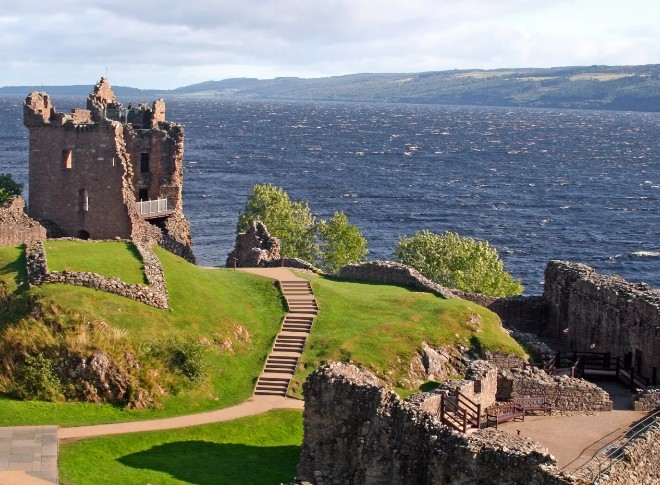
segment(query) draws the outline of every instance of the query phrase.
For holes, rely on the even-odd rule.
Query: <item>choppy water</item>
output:
[[[182,123],[186,129],[184,209],[192,225],[195,254],[202,265],[222,265],[234,242],[236,219],[253,184],[270,183],[284,187],[294,199],[307,200],[315,214],[328,219],[335,210],[343,210],[369,241],[370,259],[389,259],[399,237],[423,229],[439,232],[448,230],[488,241],[500,251],[508,270],[524,282],[528,295],[542,292],[543,271],[548,260],[559,259],[588,263],[602,273],[615,273],[633,281],[645,281],[660,288],[660,113],[639,113],[400,105],[260,102],[229,102],[216,99],[167,99],[168,119]],[[0,171],[11,171],[19,181],[27,182],[27,131],[22,127],[21,99],[0,96]],[[82,100],[54,99],[59,111],[83,104]]]

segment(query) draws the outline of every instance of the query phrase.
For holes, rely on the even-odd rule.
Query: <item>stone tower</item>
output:
[[[162,99],[154,101],[151,106],[144,104],[123,106],[116,98],[107,79],[101,78],[88,97],[86,109],[74,108],[69,114],[57,112],[46,92],[31,92],[24,103],[24,123],[29,131],[29,214],[48,228],[50,236],[68,236],[89,239],[129,238],[137,240],[151,240],[193,262],[189,224],[183,215],[182,196],[184,131],[181,125],[165,120],[165,104]]]

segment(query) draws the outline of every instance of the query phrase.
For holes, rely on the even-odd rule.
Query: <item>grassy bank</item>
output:
[[[179,484],[219,485],[244,483],[254,485],[270,485],[289,482],[295,475],[302,439],[302,415],[300,411],[279,410],[260,415],[227,422],[183,429],[94,438],[60,446],[60,483],[64,485],[100,485],[107,484],[142,485],[149,483],[162,485]]]
[[[58,307],[91,320],[105,322],[120,330],[135,348],[161,338],[174,336],[191,337],[206,341],[210,360],[207,381],[201,388],[161,397],[162,409],[127,411],[108,405],[88,405],[72,403],[23,402],[5,398],[0,399],[0,425],[43,424],[77,425],[164,417],[221,408],[241,402],[252,394],[253,387],[279,326],[284,310],[281,296],[271,281],[241,272],[221,269],[216,270],[200,268],[159,248],[154,248],[163,265],[170,298],[171,310],[159,310],[120,296],[75,286],[50,284],[27,290],[23,252],[20,248],[2,247],[0,251],[0,276],[15,293],[27,292],[43,302],[56,302]],[[102,274],[105,270],[95,263],[81,264],[80,249],[65,241],[48,243],[47,256],[49,261],[75,261],[75,270],[83,270],[93,267]],[[111,266],[135,267],[135,256],[121,243],[117,243],[119,258]],[[76,243],[88,248],[100,261],[106,257],[102,243]],[[29,325],[31,320],[0,322],[0,337],[9,326]]]
[[[524,355],[523,349],[502,330],[499,318],[494,313],[476,304],[460,299],[443,299],[432,294],[421,292],[408,288],[389,285],[341,281],[321,277],[305,276],[311,280],[314,292],[319,304],[319,312],[291,388],[300,395],[302,382],[315,367],[330,361],[351,361],[366,366],[394,386],[401,387],[409,371],[411,361],[421,349],[421,343],[425,341],[433,347],[444,347],[461,345],[468,348],[480,347],[484,350],[498,351],[511,354]]]

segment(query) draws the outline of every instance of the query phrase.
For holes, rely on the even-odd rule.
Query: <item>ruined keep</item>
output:
[[[193,262],[189,222],[184,218],[182,202],[183,160],[184,133],[181,125],[165,120],[165,103],[161,98],[149,106],[145,104],[123,106],[116,98],[107,79],[101,78],[87,98],[87,109],[75,108],[69,114],[57,112],[48,94],[41,92],[31,92],[24,102],[24,124],[29,130],[29,214],[47,228],[50,236],[66,236],[90,239],[130,238],[137,241],[152,241]]]

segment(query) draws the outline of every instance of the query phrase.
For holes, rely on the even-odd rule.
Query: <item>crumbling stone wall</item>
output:
[[[660,409],[660,388],[649,388],[641,394],[637,396],[637,398],[634,402],[634,409],[637,411],[652,411],[656,409]]]
[[[495,430],[482,430],[468,436],[456,432],[440,424],[437,418],[421,410],[419,397],[401,401],[395,393],[385,390],[375,376],[352,365],[335,363],[323,367],[314,372],[304,384],[305,408],[303,416],[305,432],[297,478],[317,485],[384,484],[459,484],[463,485],[489,483],[543,485],[575,483],[573,479],[563,474],[556,468],[554,459],[544,448],[530,440]]]
[[[553,409],[559,411],[612,411],[613,404],[608,393],[596,385],[585,380],[564,376],[550,376],[542,370],[534,367],[529,367],[525,369],[513,368],[508,370],[500,369],[498,375],[498,386],[497,397],[498,401],[504,401],[518,397],[544,397],[553,404]]]
[[[389,261],[368,261],[344,266],[337,272],[337,277],[342,279],[369,282],[407,286],[430,292],[445,298],[451,298],[456,296],[455,292],[433,282],[422,275],[416,270],[403,264]]]
[[[458,390],[469,399],[482,407],[484,411],[489,406],[495,404],[496,400],[498,385],[498,372],[497,368],[487,361],[483,360],[473,361],[468,365],[464,379],[451,379],[441,383],[439,387],[433,391],[437,393],[442,393],[450,396],[455,395]]]
[[[618,277],[599,275],[590,266],[559,261],[550,261],[546,267],[545,276],[544,298],[548,305],[548,319],[544,334],[559,341],[565,346],[580,351],[609,352],[614,356],[619,356],[653,382],[660,383],[660,291],[651,289],[648,285],[630,283]]]
[[[159,260],[148,245],[137,243],[133,243],[140,254],[143,262],[144,273],[148,282],[148,286],[126,283],[116,278],[108,278],[95,273],[62,271],[63,272],[49,272],[44,248],[42,241],[26,244],[26,257],[28,281],[32,285],[36,286],[47,283],[56,283],[87,287],[120,295],[149,305],[157,308],[168,309],[168,295],[162,267]]]
[[[260,221],[254,221],[245,233],[239,233],[236,237],[235,249],[229,254],[226,263],[227,267],[258,267],[263,266],[270,262],[281,262],[280,247],[280,241],[276,238],[270,235],[265,225]]]
[[[36,221],[27,216],[24,211],[25,203],[21,196],[16,196],[0,207],[0,246],[12,246],[46,239],[46,229]]]

